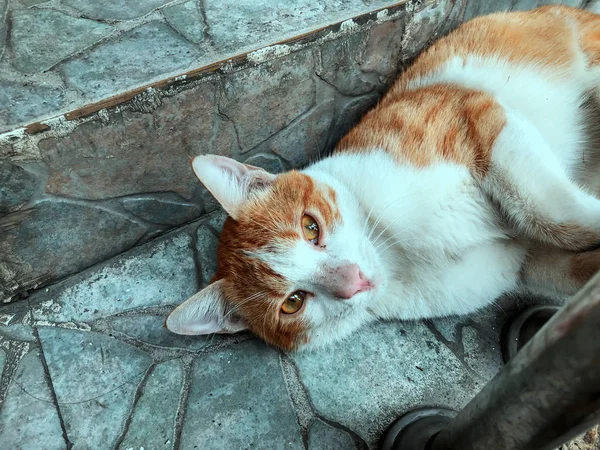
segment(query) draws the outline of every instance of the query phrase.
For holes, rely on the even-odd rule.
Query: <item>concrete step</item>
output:
[[[28,291],[84,269],[214,210],[217,206],[191,173],[188,163],[191,156],[206,153],[223,154],[277,172],[302,165],[326,151],[380,96],[398,73],[426,44],[471,17],[497,10],[535,6],[533,1],[414,0],[392,4],[375,0],[303,1],[294,3],[252,0],[191,2],[151,0],[124,3],[71,0],[0,2],[5,19],[1,35],[6,35],[1,63],[0,116],[5,129],[24,124],[0,135],[0,299],[6,302],[26,295]],[[59,111],[69,112],[39,121]]]
[[[2,103],[7,111],[0,118],[0,132],[65,114],[69,117],[99,108],[96,103],[103,105],[120,103],[122,94],[134,92],[150,85],[167,85],[172,78],[198,72],[232,58],[321,29],[330,25],[393,4],[391,0],[351,0],[282,2],[277,0],[254,1],[174,0],[140,0],[133,2],[74,0],[25,0],[21,2],[0,2],[0,13],[5,19],[0,34],[3,44],[0,48],[0,98],[7,98]]]

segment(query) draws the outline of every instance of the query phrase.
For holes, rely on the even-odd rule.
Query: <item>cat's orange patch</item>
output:
[[[448,84],[437,84],[413,91],[408,91],[396,94],[394,102],[383,101],[366,115],[340,142],[336,147],[336,151],[364,151],[379,147],[390,153],[399,163],[409,163],[418,167],[426,166],[436,162],[445,161],[465,165],[476,175],[484,177],[487,171],[494,142],[505,123],[505,116],[502,108],[486,93]]]
[[[590,280],[600,269],[600,253],[599,249],[594,251],[584,252],[575,255],[572,259],[569,274],[576,282],[583,284]]]
[[[580,50],[584,51],[589,66],[600,63],[600,22],[597,15],[583,10],[560,6],[547,6],[528,12],[499,13],[473,19],[429,47],[403,72],[387,94],[337,146],[337,150],[368,150],[376,147],[385,149],[399,161],[420,167],[444,160],[466,165],[474,174],[481,177],[486,174],[494,141],[504,125],[505,119],[502,109],[489,94],[449,84],[441,84],[420,88],[416,81],[434,73],[453,57],[467,57],[496,58],[514,63],[522,63],[530,67],[541,66],[563,67],[565,70],[555,70],[556,76],[568,77]]]
[[[581,41],[593,42],[593,31],[597,31],[597,19],[593,13],[560,6],[548,6],[527,12],[513,12],[509,14],[499,13],[476,18],[462,25],[447,36],[434,43],[416,59],[414,63],[404,72],[391,90],[387,101],[394,101],[396,93],[404,91],[410,82],[433,72],[453,57],[460,56],[499,57],[510,62],[532,65],[543,65],[557,67],[569,65],[577,58],[574,33],[581,33]],[[589,26],[589,30],[577,30],[576,21],[583,26]]]
[[[280,305],[293,288],[286,279],[272,270],[266,263],[251,254],[263,248],[275,253],[279,246],[291,246],[301,238],[300,220],[305,211],[309,211],[318,216],[321,229],[331,229],[342,219],[335,203],[335,194],[331,189],[318,186],[312,178],[297,171],[292,171],[278,176],[270,192],[260,199],[245,206],[238,221],[228,218],[224,225],[219,244],[217,273],[213,281],[224,278],[228,281],[225,286],[225,295],[232,307],[243,317],[251,331],[273,345],[289,350],[296,348],[307,341],[307,325],[300,319],[279,320]]]

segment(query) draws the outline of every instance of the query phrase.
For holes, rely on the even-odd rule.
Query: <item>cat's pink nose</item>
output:
[[[366,278],[360,270],[359,266],[355,264],[350,264],[336,268],[333,283],[333,292],[336,297],[343,299],[349,299],[358,293],[370,290],[375,286]]]

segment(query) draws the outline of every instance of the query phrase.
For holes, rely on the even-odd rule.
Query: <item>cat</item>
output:
[[[210,284],[175,309],[166,320],[166,328],[177,334],[233,333],[248,329],[270,344],[288,351],[324,347],[347,337],[361,327],[379,320],[410,320],[468,314],[490,304],[503,294],[524,291],[565,298],[579,290],[600,267],[600,198],[600,181],[592,175],[600,171],[600,102],[600,15],[563,6],[549,6],[526,12],[500,13],[473,19],[433,44],[404,71],[386,94],[337,145],[331,155],[303,169],[276,175],[222,156],[197,156],[192,163],[193,171],[229,214],[220,237],[216,275]]]

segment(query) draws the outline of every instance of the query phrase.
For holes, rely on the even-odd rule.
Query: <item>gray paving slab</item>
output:
[[[77,0],[62,0],[62,3],[71,7],[82,13],[87,17],[95,19],[110,20],[122,20],[138,18],[163,5],[169,3],[169,0],[140,0],[124,2],[121,0],[105,0],[101,1]]]
[[[219,450],[224,448],[303,449],[302,438],[281,371],[277,352],[257,341],[253,340],[224,350],[195,359],[192,375],[192,384],[186,417],[182,432],[181,445],[182,450],[193,449]]]
[[[153,449],[171,449],[174,441],[175,421],[180,395],[183,385],[183,371],[179,360],[171,360],[156,366],[148,378],[143,391],[136,405],[127,433],[118,448],[123,449],[138,448]]]
[[[80,57],[73,58],[61,66],[61,70],[69,85],[81,92],[83,96],[92,100],[111,96],[128,90],[175,72],[188,70],[199,54],[199,50],[173,31],[173,29],[161,22],[153,21],[135,28],[119,36],[97,45]],[[114,67],[120,67],[117,72]]]
[[[74,443],[75,447],[101,450],[114,446],[121,432],[133,403],[138,386],[152,362],[151,358],[137,349],[102,334],[50,327],[39,327],[40,339],[69,439]]]
[[[44,370],[40,358],[39,349],[35,348],[24,356],[20,363],[9,387],[5,401],[0,414],[0,440],[2,448],[10,449],[37,450],[41,449],[50,450],[64,449],[66,444],[63,438],[59,417],[44,374]],[[1,350],[0,355],[5,355]]]
[[[11,42],[13,43],[14,59],[14,65],[16,69],[25,73],[41,72],[49,69],[63,59],[84,49],[112,32],[113,26],[87,19],[73,17],[57,11],[30,9],[24,10],[16,9],[12,15]]]
[[[324,416],[353,430],[373,446],[381,434],[397,416],[415,407],[426,405],[443,405],[459,410],[484,386],[488,373],[499,369],[498,362],[485,360],[480,364],[487,368],[488,363],[492,367],[482,374],[477,372],[458,357],[445,345],[438,341],[430,329],[423,323],[396,323],[379,324],[362,330],[345,342],[327,349],[293,355],[301,378],[317,411]]]
[[[71,279],[42,291],[32,297],[34,319],[56,323],[65,322],[85,322],[107,317],[122,312],[142,308],[178,304],[196,292],[195,266],[192,256],[191,239],[187,233],[181,232],[151,243],[101,266]]]

